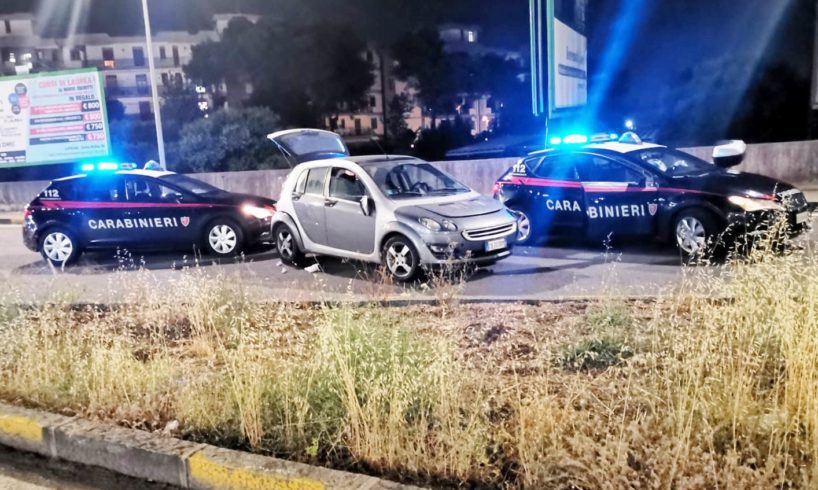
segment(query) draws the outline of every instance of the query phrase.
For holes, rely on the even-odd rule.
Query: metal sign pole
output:
[[[156,130],[157,144],[161,168],[167,170],[161,115],[161,110],[156,79],[155,66],[149,12],[147,0],[142,0],[143,14],[147,44],[148,63],[151,92]]]

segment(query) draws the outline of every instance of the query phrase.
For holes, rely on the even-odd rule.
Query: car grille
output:
[[[484,241],[511,235],[516,229],[516,223],[513,222],[490,227],[469,230],[463,231],[463,237],[470,241]]]
[[[803,192],[796,189],[792,189],[778,194],[779,200],[785,205],[788,210],[800,210],[805,208],[809,205]]]

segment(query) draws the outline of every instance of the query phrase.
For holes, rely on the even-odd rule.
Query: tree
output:
[[[219,42],[210,42],[194,47],[192,60],[185,70],[189,78],[209,84],[225,82],[228,87],[228,102],[233,108],[245,102],[270,108],[287,124],[296,125],[323,126],[325,118],[330,118],[332,127],[339,112],[355,110],[364,106],[366,102],[365,96],[374,81],[371,64],[364,56],[367,46],[355,31],[346,26],[329,23],[298,25],[265,18],[254,24],[242,18],[232,20]],[[254,91],[248,98],[245,89],[249,83]]]
[[[417,95],[422,104],[424,111],[429,113],[432,119],[432,128],[436,126],[437,117],[441,114],[449,114],[453,112],[456,97],[463,91],[463,86],[454,79],[463,72],[455,72],[455,64],[449,54],[445,52],[443,43],[437,31],[429,28],[425,28],[418,31],[405,35],[396,42],[391,50],[397,63],[395,73],[398,78],[408,82],[413,89],[417,91]]]
[[[287,168],[289,165],[278,152],[275,146],[266,139],[266,135],[282,127],[279,117],[267,108],[240,109],[220,110],[203,119],[188,124],[182,129],[179,140],[175,145],[171,168],[181,172],[214,172],[252,170],[270,168]]]
[[[406,118],[412,108],[412,105],[407,94],[397,94],[390,100],[386,116],[385,125],[386,136],[389,144],[394,150],[407,151],[415,134],[408,128]]]

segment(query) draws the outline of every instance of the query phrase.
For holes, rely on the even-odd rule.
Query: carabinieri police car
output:
[[[785,216],[792,234],[797,234],[807,229],[812,208],[801,191],[786,183],[762,176],[727,169],[741,162],[747,146],[738,140],[715,148],[713,164],[683,152],[655,144],[643,143],[635,133],[627,133],[618,141],[590,142],[586,136],[573,136],[565,139],[574,143],[534,153],[521,160],[496,182],[494,191],[497,198],[518,214],[519,224],[518,242],[523,244],[554,236],[572,236],[594,241],[620,237],[654,237],[676,244],[686,260],[710,250],[713,243],[754,233],[768,225],[773,214]]]
[[[84,164],[84,174],[55,180],[26,207],[23,229],[24,244],[31,250],[40,252],[46,260],[57,266],[71,264],[83,251],[121,248],[129,250],[193,250],[198,247],[215,256],[232,256],[242,251],[245,247],[271,240],[271,220],[275,210],[275,200],[227,192],[187,176],[166,171],[136,170],[113,163]]]

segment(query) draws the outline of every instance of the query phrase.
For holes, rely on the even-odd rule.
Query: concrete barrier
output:
[[[201,444],[189,442],[153,433],[23,408],[0,403],[0,444],[23,451],[84,465],[101,467],[117,473],[148,481],[170,484],[180,488],[203,490],[331,490],[335,489],[382,490],[413,490],[418,488],[369,476],[345,472]]]
[[[818,182],[818,140],[749,145],[744,163],[737,169],[765,175],[796,184]],[[195,174],[195,177],[216,186],[230,191],[264,196],[278,199],[283,182],[290,170],[258,170],[252,171]],[[434,164],[481,193],[490,194],[495,180],[516,162],[517,158],[435,162]],[[19,211],[39,192],[46,186],[48,182],[20,182],[0,183],[0,211]],[[683,150],[708,161],[712,160],[712,147],[696,147]]]

